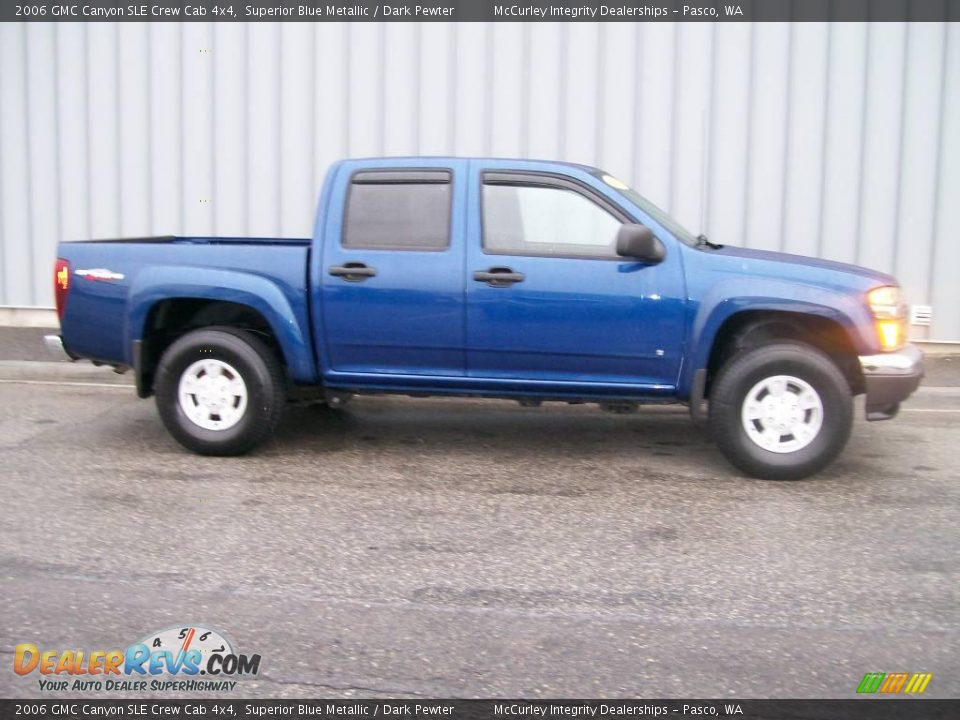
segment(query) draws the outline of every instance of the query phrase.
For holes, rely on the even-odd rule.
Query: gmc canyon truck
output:
[[[606,409],[625,412],[645,403],[687,403],[695,424],[706,424],[723,454],[742,472],[766,479],[799,479],[821,470],[837,456],[851,435],[854,395],[864,394],[867,420],[892,419],[923,376],[922,354],[905,340],[905,306],[894,277],[856,266],[766,251],[721,246],[694,235],[627,185],[597,168],[556,162],[450,158],[390,158],[341,161],[330,168],[322,191],[312,239],[161,237],[61,243],[53,280],[62,333],[45,339],[58,352],[133,372],[139,397],[155,396],[162,422],[177,441],[197,454],[234,455],[249,451],[271,435],[288,401],[313,400],[337,406],[356,393],[382,393],[510,398],[528,406],[550,401],[598,403]]]

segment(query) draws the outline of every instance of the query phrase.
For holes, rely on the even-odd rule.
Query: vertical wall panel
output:
[[[495,90],[491,98],[491,154],[499,156],[516,157],[523,154],[524,116],[526,111],[524,80],[524,45],[523,40],[524,28],[521,23],[494,23],[492,29],[494,51],[492,59],[492,86]]]
[[[152,226],[150,211],[150,139],[151,135],[150,76],[149,54],[143,50],[149,46],[149,27],[147,23],[131,23],[118,33],[118,100],[122,109],[118,128],[120,192],[120,234],[126,236],[145,236],[151,234]]]
[[[314,132],[315,142],[315,186],[319,187],[327,167],[332,163],[348,155],[349,129],[348,99],[350,62],[348,51],[348,25],[341,23],[320,23],[315,26],[316,41],[315,64]]]
[[[212,126],[213,110],[213,31],[211,23],[185,23],[183,27],[182,54],[182,118],[184,167],[182,193],[185,227],[196,228],[190,232],[207,236],[213,232],[213,130]]]
[[[744,215],[746,194],[745,169],[748,156],[748,124],[744,122],[743,109],[749,106],[750,77],[751,25],[733,23],[717,25],[711,120],[709,175],[708,183],[709,191],[705,231],[709,236],[727,238],[731,242],[742,243],[744,235]]]
[[[907,27],[905,23],[878,23],[869,26],[868,43],[866,109],[862,131],[864,140],[863,173],[863,195],[861,205],[859,249],[856,261],[887,272],[893,272],[894,252],[899,202],[901,148]]]
[[[934,214],[936,203],[937,164],[941,151],[936,141],[940,136],[941,114],[929,110],[938,107],[943,83],[944,26],[937,24],[919,23],[908,26],[909,57],[906,69],[899,194],[898,221],[894,246],[894,268],[898,279],[908,287],[925,288],[929,286],[930,259],[933,248]]]
[[[705,231],[718,242],[806,253],[862,263],[899,274],[912,301],[933,304],[932,338],[960,340],[960,288],[953,277],[960,262],[960,97],[960,38],[957,23],[715,24],[649,23],[318,23],[5,24],[0,33],[0,304],[50,305],[49,269],[57,239],[149,234],[308,235],[320,184],[330,164],[346,156],[439,154],[532,156],[596,164],[625,179],[695,232]]]
[[[29,208],[30,216],[30,261],[24,273],[30,278],[42,276],[45,269],[49,278],[51,259],[55,253],[59,234],[59,190],[55,182],[50,181],[57,176],[56,107],[56,85],[55,28],[52,24],[36,23],[27,26],[27,104],[30,118],[28,155],[30,164]],[[48,305],[53,302],[52,282],[40,283],[32,282],[30,303]]]
[[[786,173],[787,121],[792,31],[790,25],[785,23],[764,23],[755,25],[752,41],[752,77],[751,100],[746,120],[750,129],[750,146],[747,185],[744,246],[770,249],[781,248],[784,189]],[[718,237],[717,241],[726,243],[726,238]]]
[[[944,55],[944,72],[942,85],[941,126],[939,134],[939,152],[938,185],[936,195],[934,249],[930,256],[932,283],[929,293],[924,293],[924,288],[907,286],[915,299],[926,298],[933,304],[933,323],[930,336],[937,339],[960,340],[960,285],[957,278],[960,265],[960,204],[957,200],[960,195],[960,22],[947,25],[946,45]]]
[[[535,158],[555,158],[559,156],[561,144],[562,117],[560,113],[564,74],[557,71],[563,57],[564,26],[558,23],[537,24],[530,25],[529,68],[530,83],[527,97],[522,99],[527,105],[527,135],[526,142],[529,155]]]
[[[280,138],[280,23],[275,23],[254,24],[249,27],[248,48],[247,142],[250,160],[247,169],[248,232],[255,236],[273,236],[280,232],[281,159],[279,154]]]
[[[387,23],[384,29],[384,154],[399,155],[413,153],[419,142],[420,93],[419,78],[421,56],[417,39],[421,28],[411,23]],[[325,88],[319,88],[319,92],[325,92]]]
[[[214,163],[212,183],[214,230],[217,234],[238,236],[247,234],[249,210],[246,199],[246,193],[249,159],[249,146],[247,140],[248,113],[246,108],[247,94],[246,78],[247,46],[247,34],[244,28],[237,29],[225,24],[214,24],[213,52],[214,79],[212,112],[214,128],[212,144]]]
[[[451,23],[427,23],[422,26],[420,49],[419,116],[419,153],[425,155],[437,155],[450,154],[452,150],[451,105],[453,98],[451,93],[452,81],[455,70],[453,61]]]
[[[183,222],[181,189],[182,185],[181,49],[181,28],[176,24],[156,23],[150,25],[149,45],[151,74],[150,79],[151,94],[150,99],[151,127],[150,150],[152,227],[157,234],[181,234],[186,231]]]
[[[864,113],[867,25],[863,23],[838,23],[831,27],[829,49],[824,178],[822,188],[822,206],[819,253],[830,259],[853,262],[856,257],[862,180],[861,173],[862,164],[861,120]]]
[[[636,136],[634,125],[634,114],[637,90],[636,73],[636,31],[641,26],[622,23],[608,23],[601,26],[600,57],[601,66],[598,131],[599,135],[595,162],[601,167],[618,177],[626,178],[632,176],[633,146]]]
[[[279,158],[281,162],[280,235],[310,237],[315,203],[317,199],[313,184],[314,144],[313,128],[314,90],[314,67],[312,62],[305,62],[304,59],[312,59],[313,47],[313,33],[310,25],[285,23],[281,25],[281,95],[279,104],[281,108],[281,137]]]
[[[120,237],[121,217],[120,188],[122,184],[120,173],[119,122],[120,102],[118,80],[118,28],[116,23],[93,23],[88,26],[88,42],[87,46],[88,64],[86,81],[89,98],[88,106],[88,128],[90,208],[91,234],[99,239]]]
[[[87,26],[79,23],[60,23],[56,25],[57,39],[56,51],[57,69],[57,136],[46,140],[57,143],[59,154],[59,176],[47,180],[52,184],[56,184],[59,190],[59,220],[61,239],[78,240],[91,236],[89,217],[89,198],[87,126],[86,54]],[[149,174],[149,154],[143,164]],[[148,217],[148,225],[152,227],[152,220]],[[13,111],[2,111],[1,116]],[[0,126],[4,122],[0,116]]]
[[[664,22],[662,25],[644,25],[640,34],[638,50],[639,74],[637,80],[639,86],[634,121],[638,133],[634,154],[634,170],[632,178],[640,192],[665,210],[671,204],[671,191],[674,167],[672,157],[672,149],[675,131],[674,118],[675,107],[674,102],[677,68],[672,59],[676,56],[677,24]]]
[[[670,208],[680,222],[695,231],[702,228],[705,206],[705,175],[708,171],[708,147],[712,93],[713,38],[715,30],[712,25],[705,23],[687,23],[678,26],[676,63],[679,76],[675,85],[674,112],[674,134],[672,146],[673,182],[671,189]]]
[[[468,23],[460,25],[457,31],[454,123],[454,148],[456,153],[462,155],[478,155],[489,152],[489,96],[492,90],[492,81],[489,76],[489,49],[492,25],[483,23]]]
[[[0,235],[2,239],[3,301],[8,304],[29,305],[33,304],[33,284],[37,282],[37,276],[32,274],[32,259],[30,250],[33,240],[30,215],[31,160],[29,154],[27,86],[26,88],[26,26],[22,24],[0,24],[0,68],[5,69],[0,75],[0,192],[2,203],[0,214]]]
[[[785,187],[783,234],[782,248],[787,252],[810,255],[817,253],[820,224],[824,158],[824,121],[826,112],[829,27],[826,23],[798,23],[794,27],[789,76],[787,161]]]
[[[350,156],[365,157],[382,153],[383,125],[383,27],[378,23],[357,23],[347,25],[348,39],[348,51],[349,85],[347,93],[349,149]]]
[[[598,150],[598,118],[597,106],[599,98],[599,29],[596,24],[572,23],[565,27],[567,42],[565,64],[559,71],[565,73],[565,86],[566,94],[562,111],[564,118],[564,133],[560,159],[575,162],[588,163],[595,158]]]

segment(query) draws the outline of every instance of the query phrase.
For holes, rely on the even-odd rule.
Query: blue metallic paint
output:
[[[675,386],[681,362],[685,307],[682,259],[675,240],[666,237],[667,257],[661,264],[647,265],[626,259],[534,257],[486,253],[482,247],[481,185],[483,172],[520,170],[535,173],[561,174],[600,195],[635,221],[647,221],[637,210],[624,208],[621,197],[580,167],[528,162],[472,160],[468,196],[467,275],[494,266],[506,266],[525,275],[524,281],[508,287],[494,287],[469,280],[466,293],[467,359],[469,377],[514,378],[571,384],[580,393],[595,383],[630,385],[638,387]]]
[[[706,367],[714,339],[723,324],[739,312],[764,310],[790,312],[820,316],[838,323],[847,333],[855,350],[862,354],[879,352],[880,348],[873,320],[865,299],[866,292],[873,287],[896,282],[885,274],[851,266],[856,271],[848,271],[842,264],[823,261],[806,262],[807,258],[777,253],[727,248],[717,251],[686,248],[689,295],[688,313],[691,321],[688,344],[690,351],[678,384],[678,398],[688,399],[695,370]]]
[[[717,250],[692,248],[581,166],[550,162],[441,158],[392,158],[344,161],[331,166],[320,197],[313,241],[183,238],[166,243],[62,243],[58,254],[76,268],[106,267],[125,276],[122,280],[96,282],[73,277],[62,324],[65,345],[75,354],[105,362],[132,363],[132,341],[142,338],[146,319],[157,302],[172,298],[205,298],[247,304],[266,317],[278,339],[294,382],[352,389],[561,398],[687,399],[695,369],[705,367],[716,332],[738,312],[764,309],[812,314],[832,319],[846,329],[856,350],[866,355],[881,350],[864,297],[870,288],[895,282],[889,276],[853,266],[775,253],[731,248]],[[636,220],[651,227],[667,248],[664,263],[649,266],[627,261],[484,255],[480,243],[479,177],[484,169],[554,173],[583,183]],[[349,176],[361,168],[452,168],[454,184],[450,248],[438,252],[348,251],[339,246]],[[472,281],[472,271],[505,264],[528,275],[523,284],[501,290]],[[377,266],[378,276],[362,283],[346,283],[325,273],[328,266],[354,260]]]
[[[167,299],[196,298],[235,302],[249,306],[261,313],[271,326],[283,351],[291,376],[296,382],[313,383],[319,380],[309,341],[304,271],[309,246],[265,241],[266,245],[195,238],[167,243],[65,243],[60,245],[60,256],[70,260],[71,272],[84,267],[106,267],[125,276],[121,281],[87,281],[73,274],[62,326],[65,345],[76,355],[106,362],[132,363],[132,342],[143,337],[144,323],[154,304]]]
[[[440,168],[452,171],[452,205],[449,248],[441,250],[404,250],[343,248],[341,241],[350,178],[357,169],[369,167],[369,163],[349,161],[340,164],[335,173],[328,212],[317,223],[323,238],[322,247],[315,246],[312,274],[314,287],[322,288],[321,296],[314,296],[314,319],[322,320],[323,332],[314,336],[322,339],[324,363],[331,373],[406,374],[437,376],[461,376],[465,375],[463,306],[464,288],[464,214],[462,210],[466,184],[466,161],[415,160],[377,161],[377,168]],[[357,261],[377,270],[377,275],[357,283],[329,275],[329,267]]]

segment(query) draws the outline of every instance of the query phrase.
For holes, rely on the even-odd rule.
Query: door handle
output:
[[[377,275],[377,270],[361,262],[348,262],[341,266],[333,266],[329,268],[328,272],[330,276],[340,277],[349,282],[359,282]]]
[[[508,287],[515,283],[523,282],[525,279],[525,274],[518,272],[514,272],[510,267],[493,267],[486,271],[475,271],[473,275],[473,279],[478,282],[484,282],[493,287]]]

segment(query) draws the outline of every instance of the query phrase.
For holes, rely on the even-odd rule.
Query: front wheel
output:
[[[842,450],[850,436],[853,414],[851,390],[846,379],[831,359],[815,348],[801,343],[787,342],[767,345],[744,351],[735,356],[721,369],[712,385],[709,406],[709,423],[711,432],[720,449],[731,463],[749,475],[769,480],[794,480],[812,475],[830,464]]]
[[[252,333],[225,327],[195,330],[179,338],[165,351],[158,366],[155,384],[157,406],[165,427],[181,445],[199,454],[228,456],[243,454],[265,440],[273,431],[279,421],[286,399],[282,370],[274,353]]]

